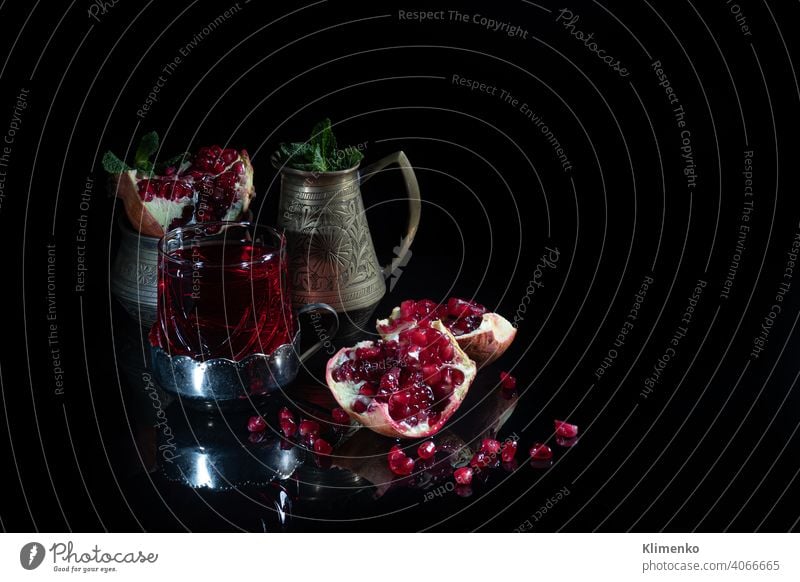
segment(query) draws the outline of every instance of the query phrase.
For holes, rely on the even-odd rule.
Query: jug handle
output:
[[[329,305],[324,303],[314,303],[301,306],[297,311],[298,318],[302,315],[312,312],[326,312],[333,316],[332,324],[325,330],[326,338],[320,337],[318,326],[314,326],[319,339],[316,343],[304,351],[299,357],[299,361],[303,363],[311,356],[321,349],[326,342],[330,343],[338,331],[339,323],[338,313]]]
[[[418,182],[414,171],[407,157],[403,151],[398,151],[383,158],[370,165],[365,167],[360,170],[361,185],[389,165],[396,163],[400,168],[409,200],[409,216],[406,234],[401,240],[401,245],[394,259],[382,269],[384,278],[388,278],[399,266],[405,266],[410,247],[417,233],[421,211],[421,200]]]

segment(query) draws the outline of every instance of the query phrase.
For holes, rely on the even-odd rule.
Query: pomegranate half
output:
[[[161,174],[131,170],[113,175],[115,193],[122,201],[131,225],[143,235],[161,237],[168,230],[194,222],[205,222],[237,220],[248,211],[249,205],[254,195],[253,170],[247,151],[215,146],[201,148],[180,165],[165,168]]]
[[[445,303],[439,304],[429,299],[403,301],[399,307],[395,307],[388,318],[377,321],[377,330],[384,339],[391,339],[401,331],[418,326],[429,326],[434,321],[439,320],[455,337],[460,347],[480,368],[493,362],[502,355],[511,344],[516,334],[516,330],[508,320],[496,313],[487,312],[484,306],[468,300],[452,297]]]
[[[343,348],[329,360],[326,370],[327,383],[335,399],[351,418],[374,431],[387,436],[403,438],[423,438],[437,433],[459,407],[476,375],[476,364],[462,351],[452,335],[443,324],[437,321],[426,327],[419,327],[398,332],[394,339],[360,342],[351,348]]]

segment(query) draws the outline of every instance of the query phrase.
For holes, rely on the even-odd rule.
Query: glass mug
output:
[[[209,222],[180,227],[166,233],[159,243],[158,290],[158,317],[150,331],[154,370],[163,387],[188,397],[214,400],[240,398],[247,394],[263,394],[288,384],[296,375],[299,364],[317,350],[335,334],[338,322],[311,348],[299,356],[299,314],[311,311],[327,311],[335,317],[335,310],[324,304],[307,305],[294,312],[288,287],[286,240],[283,234],[270,227],[250,222]]]

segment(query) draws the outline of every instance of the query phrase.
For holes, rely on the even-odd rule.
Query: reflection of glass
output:
[[[167,233],[159,244],[158,318],[150,332],[150,343],[172,355],[186,355],[197,359],[226,358],[238,361],[254,353],[270,354],[280,345],[291,343],[297,328],[287,287],[285,238],[272,228],[246,222],[226,223],[203,223],[175,229]]]

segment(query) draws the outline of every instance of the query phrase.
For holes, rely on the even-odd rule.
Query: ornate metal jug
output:
[[[359,165],[347,170],[321,173],[300,171],[278,165],[273,159],[273,164],[281,173],[281,189],[279,207],[278,226],[284,229],[287,236],[292,298],[295,307],[311,303],[327,303],[339,312],[349,312],[373,308],[386,292],[385,279],[406,262],[408,253],[418,228],[421,206],[418,183],[414,172],[405,154],[401,150],[359,170]],[[409,217],[406,232],[391,262],[385,268],[379,265],[368,226],[360,186],[391,164],[397,164],[404,180],[409,202]]]

